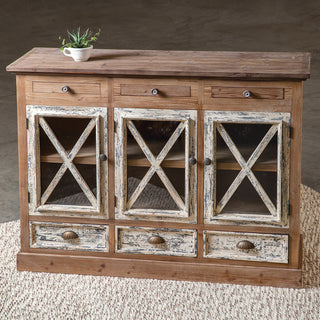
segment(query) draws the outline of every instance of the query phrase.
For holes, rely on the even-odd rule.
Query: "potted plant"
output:
[[[71,56],[76,62],[87,61],[89,58],[93,47],[92,43],[96,41],[100,35],[101,29],[97,30],[99,31],[93,35],[92,31],[89,30],[89,27],[82,35],[81,32],[80,27],[75,31],[71,32],[67,30],[68,39],[68,43],[66,40],[59,37],[60,41],[62,39],[62,44],[61,51],[67,56]]]

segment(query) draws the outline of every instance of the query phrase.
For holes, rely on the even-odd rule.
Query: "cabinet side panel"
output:
[[[27,152],[27,130],[26,113],[25,90],[25,76],[21,75],[17,75],[16,79],[17,95],[17,108],[18,130],[19,170],[19,180],[20,202],[20,211],[21,233],[21,251],[28,251],[28,241],[29,237],[28,224],[28,165]]]
[[[299,254],[300,232],[300,195],[301,173],[301,161],[302,121],[302,110],[303,88],[302,82],[293,83],[294,90],[293,91],[293,101],[291,121],[291,139],[290,168],[290,222],[289,263],[291,267],[299,267]]]

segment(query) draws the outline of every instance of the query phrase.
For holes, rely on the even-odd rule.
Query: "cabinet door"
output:
[[[257,224],[261,223],[273,225],[286,226],[288,222],[289,160],[289,135],[290,113],[236,112],[205,111],[204,154],[204,217],[206,223],[218,223]]]
[[[29,210],[31,214],[45,214],[71,216],[84,215],[101,217],[107,215],[106,195],[107,189],[107,110],[103,108],[85,107],[39,106],[27,105],[28,131],[28,164],[29,168],[28,179],[30,198]]]
[[[165,219],[175,221],[195,221],[196,199],[196,153],[196,119],[197,115],[196,111],[188,111],[116,108],[114,112],[116,130],[115,137],[115,185],[116,195],[115,214],[117,219],[147,219],[156,220]]]

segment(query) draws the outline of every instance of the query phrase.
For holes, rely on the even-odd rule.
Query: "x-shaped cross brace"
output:
[[[68,155],[65,150],[50,127],[47,122],[43,117],[39,117],[39,123],[42,128],[61,157],[63,161],[63,163],[45,191],[41,197],[41,205],[45,204],[48,199],[62,177],[68,168],[72,174],[91,204],[95,207],[97,206],[97,200],[78,170],[73,164],[73,160],[79,151],[93,129],[96,126],[95,119],[91,119],[89,123],[74,146]]]
[[[216,211],[219,215],[243,180],[247,176],[250,181],[257,192],[272,215],[273,216],[277,216],[277,210],[267,194],[255,176],[251,169],[275,134],[278,130],[278,124],[273,124],[259,144],[250,157],[247,162],[244,159],[229,135],[221,123],[216,123],[217,129],[230,150],[240,165],[242,169],[241,170],[224,195],[216,207]]]
[[[184,202],[161,167],[161,164],[176,141],[181,134],[185,127],[185,122],[181,122],[177,127],[157,157],[154,156],[131,120],[129,120],[127,125],[131,133],[144,153],[149,162],[150,162],[151,166],[129,199],[127,204],[127,208],[130,209],[136,201],[139,196],[148,183],[155,172],[156,172],[177,205],[181,210],[185,210],[185,206]]]

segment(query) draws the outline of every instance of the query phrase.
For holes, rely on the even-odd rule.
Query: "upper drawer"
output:
[[[191,85],[161,85],[139,84],[120,84],[120,96],[151,96],[174,97],[191,97]]]
[[[245,87],[233,87],[215,86],[211,86],[211,98],[227,98],[250,99],[268,99],[275,100],[273,99],[279,100],[284,99],[284,88],[270,88],[243,86]]]
[[[26,82],[26,98],[28,104],[44,104],[46,103],[51,104],[62,105],[106,106],[108,101],[107,78],[91,77],[55,76],[28,76]]]
[[[292,89],[288,83],[282,82],[270,82],[226,81],[204,81],[204,106],[210,107],[211,106],[224,107],[222,106],[228,107],[239,106],[243,109],[248,109],[253,108],[255,109],[260,106],[266,110],[268,109],[273,110],[277,107],[282,107],[291,106],[292,102]]]
[[[150,107],[175,108],[177,109],[189,107],[188,108],[196,107],[198,102],[198,86],[197,82],[185,80],[163,79],[124,79],[114,79],[113,94],[114,107],[141,107],[145,108]]]

